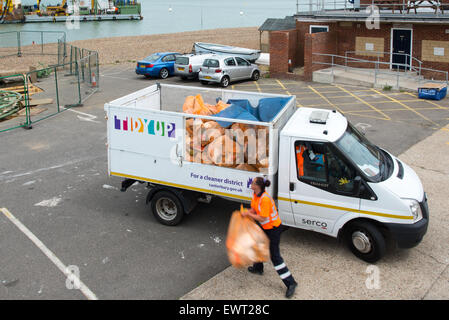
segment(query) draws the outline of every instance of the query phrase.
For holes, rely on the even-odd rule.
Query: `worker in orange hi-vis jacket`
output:
[[[270,181],[265,179],[262,177],[256,177],[251,184],[251,188],[254,192],[251,204],[251,209],[243,212],[242,215],[249,216],[258,222],[270,240],[270,256],[275,269],[287,288],[286,297],[289,298],[294,294],[297,284],[280,254],[280,248],[279,248],[281,232],[281,221],[274,201],[270,195],[265,190],[265,188],[270,186]],[[249,272],[262,275],[263,273],[263,263],[256,263],[248,268]]]

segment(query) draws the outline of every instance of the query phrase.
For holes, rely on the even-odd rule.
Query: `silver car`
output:
[[[180,55],[176,57],[174,68],[175,75],[179,76],[184,80],[188,78],[197,78],[200,69],[205,59],[206,59],[212,56],[212,54],[187,54],[183,55]]]
[[[210,82],[220,83],[222,87],[226,87],[233,81],[250,79],[257,81],[260,77],[260,71],[257,65],[251,63],[241,57],[220,55],[213,55],[205,60],[199,72],[199,79],[202,84],[207,84]]]

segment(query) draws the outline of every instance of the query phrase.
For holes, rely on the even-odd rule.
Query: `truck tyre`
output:
[[[356,221],[349,224],[344,235],[346,244],[355,256],[369,263],[374,263],[383,257],[386,251],[386,244],[384,236],[382,234],[374,224],[364,221]]]
[[[229,86],[230,80],[228,76],[223,76],[220,83],[223,88],[225,88]]]
[[[154,196],[151,201],[151,209],[153,214],[158,221],[162,224],[170,226],[174,226],[180,223],[184,216],[184,209],[180,201],[173,193],[166,191],[158,191]]]

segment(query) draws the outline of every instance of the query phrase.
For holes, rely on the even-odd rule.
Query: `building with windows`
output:
[[[273,31],[269,32],[270,54],[270,73],[276,76],[288,76],[293,68],[303,67],[303,79],[312,80],[315,71],[336,66],[343,66],[355,68],[366,68],[398,71],[408,71],[422,78],[447,81],[449,66],[449,0],[410,1],[402,0],[363,0],[353,3],[345,2],[338,10],[334,0],[327,5],[326,0],[310,0],[310,10],[306,12],[298,12],[294,17],[296,21],[295,29]]]

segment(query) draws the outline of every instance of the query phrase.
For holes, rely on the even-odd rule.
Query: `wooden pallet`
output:
[[[25,89],[23,85],[18,85],[20,86],[15,86],[0,88],[0,90],[11,91],[18,92],[16,93],[24,94],[24,91]],[[29,95],[32,95],[36,93],[42,92],[44,91],[40,88],[30,83],[28,86]]]
[[[37,107],[34,107],[29,110],[29,114],[30,116],[34,116],[43,112],[49,109],[48,108],[42,107],[35,106]],[[26,116],[26,109],[21,109],[20,111],[15,114],[18,116]]]

